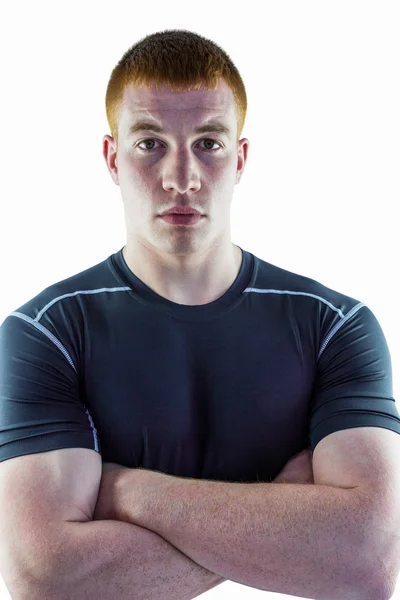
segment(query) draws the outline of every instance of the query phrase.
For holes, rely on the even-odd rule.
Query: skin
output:
[[[113,182],[120,186],[126,220],[127,242],[123,249],[123,256],[130,270],[157,294],[176,303],[188,305],[207,304],[219,298],[231,287],[238,275],[242,262],[242,250],[231,242],[230,212],[234,186],[240,182],[247,159],[249,144],[247,137],[236,142],[237,122],[233,93],[222,79],[216,90],[196,90],[188,92],[173,92],[166,86],[158,90],[153,86],[146,88],[129,87],[125,89],[118,127],[118,141],[108,134],[103,137],[103,154]],[[194,207],[206,216],[195,226],[180,226],[167,224],[159,215],[175,205]],[[218,133],[194,134],[192,130],[212,118],[220,120],[232,130],[228,137]],[[166,134],[144,131],[128,136],[129,125],[138,120],[153,120],[166,130]],[[151,150],[148,154],[139,148]]]
[[[165,480],[161,477],[162,473],[141,469],[131,469],[113,462],[104,462],[103,466],[101,484],[98,495],[97,502],[93,516],[93,520],[124,520],[128,521],[133,518],[134,506],[139,512],[145,508],[150,492],[162,493]],[[312,451],[307,449],[292,457],[273,481],[273,483],[281,483],[314,484],[312,457]]]

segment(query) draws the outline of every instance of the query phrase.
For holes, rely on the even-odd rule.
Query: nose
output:
[[[177,153],[172,153],[165,160],[163,175],[163,186],[166,191],[174,189],[180,194],[184,194],[190,191],[197,191],[201,186],[198,164],[199,159],[192,155],[190,150],[182,150]]]

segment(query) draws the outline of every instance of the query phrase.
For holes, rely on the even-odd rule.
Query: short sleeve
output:
[[[0,462],[18,456],[65,448],[87,448],[101,452],[96,430],[88,412],[80,398],[77,368],[67,358],[68,354],[60,341],[49,331],[30,317],[17,313],[12,313],[3,322],[0,328]]]
[[[372,311],[363,304],[360,309],[349,318],[344,317],[333,326],[322,343],[318,363],[317,373],[310,410],[310,436],[312,451],[323,438],[336,431],[356,427],[380,427],[392,430],[400,434],[400,418],[393,395],[392,368],[389,348],[381,326]]]

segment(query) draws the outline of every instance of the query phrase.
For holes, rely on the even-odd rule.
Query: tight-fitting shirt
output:
[[[128,268],[121,250],[96,265],[50,286],[8,315],[0,326],[0,462],[18,456],[66,448],[88,448],[101,454],[103,462],[115,462],[130,468],[139,467],[177,476],[237,482],[269,481],[276,477],[288,460],[304,448],[314,449],[322,439],[335,431],[361,427],[380,427],[400,433],[400,417],[393,396],[390,352],[381,326],[370,309],[364,303],[325,286],[312,279],[275,266],[244,250],[240,272],[232,285],[219,299],[204,305],[182,305],[161,297]]]

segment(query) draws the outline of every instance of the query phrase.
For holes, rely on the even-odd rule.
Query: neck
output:
[[[140,253],[137,247],[133,248],[128,243],[123,249],[123,256],[128,267],[142,282],[159,295],[175,303],[187,305],[201,305],[210,303],[221,297],[232,285],[236,279],[240,270],[242,262],[242,252],[240,248],[232,243],[224,250],[214,248],[200,256],[183,257],[186,261],[183,265],[182,257],[171,254],[158,254],[140,244]]]

